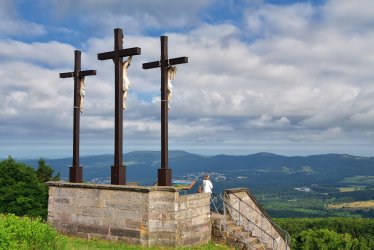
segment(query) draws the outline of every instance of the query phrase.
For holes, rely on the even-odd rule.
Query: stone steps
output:
[[[225,216],[221,214],[212,213],[210,218],[212,226],[213,227],[212,232],[215,237],[216,241],[221,241],[217,237],[219,233],[222,233],[221,238],[223,238],[225,243],[230,246],[234,247],[237,249],[243,249],[264,250],[268,250],[267,246],[260,243],[260,242],[256,236],[252,236],[251,232],[245,231],[242,226],[236,225],[235,221],[231,220],[227,214],[226,217],[226,230],[223,229],[224,220]]]

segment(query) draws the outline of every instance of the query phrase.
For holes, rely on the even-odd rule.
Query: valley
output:
[[[208,173],[211,177],[214,187],[214,192],[219,193],[228,188],[243,187],[248,188],[273,217],[333,217],[337,216],[374,218],[374,204],[370,203],[364,207],[357,207],[351,210],[340,204],[346,204],[374,200],[374,157],[360,157],[349,155],[332,154],[308,156],[303,157],[299,156],[290,157],[266,153],[261,153],[244,156],[221,155],[211,156],[204,156],[181,151],[169,151],[169,163],[173,171],[173,178],[196,180],[196,185],[188,192],[196,192],[204,174]],[[136,182],[140,185],[155,185],[157,170],[160,166],[159,158],[160,153],[156,151],[138,151],[124,154],[124,161],[127,166],[127,182]],[[84,178],[86,182],[103,183],[110,183],[110,169],[113,159],[113,155],[99,155],[81,157],[81,164],[84,169]],[[63,179],[67,179],[68,169],[71,164],[71,157],[61,159],[45,159],[48,164],[53,167],[56,172],[60,172]],[[29,165],[36,166],[37,159],[23,161]]]

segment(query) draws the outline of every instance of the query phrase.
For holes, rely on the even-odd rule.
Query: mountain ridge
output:
[[[283,186],[290,185],[311,185],[316,183],[321,185],[332,184],[336,185],[345,178],[363,175],[374,176],[374,157],[360,157],[352,155],[342,154],[330,154],[303,156],[286,156],[263,152],[246,155],[221,155],[207,156],[186,152],[188,151],[176,150],[174,151],[169,151],[169,166],[173,171],[173,176],[179,178],[185,178],[189,175],[204,172],[210,173],[214,172],[230,176],[236,175],[247,176],[250,181],[244,185],[262,186],[278,184]],[[160,168],[160,151],[133,151],[123,155],[125,165],[127,165],[127,179],[137,181],[143,183],[151,183],[156,179],[157,173],[157,169]],[[110,175],[110,167],[113,162],[113,155],[107,154],[102,155],[84,156],[79,159],[84,172],[84,177],[86,181],[90,181],[96,178],[108,178]],[[62,177],[67,179],[69,168],[73,159],[68,157],[59,159],[45,159],[46,163],[50,165],[56,172],[60,172]],[[36,168],[38,159],[21,160]]]

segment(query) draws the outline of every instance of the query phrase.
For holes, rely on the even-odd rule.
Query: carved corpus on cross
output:
[[[143,63],[143,69],[149,69],[156,68],[160,67],[161,71],[161,167],[158,171],[158,186],[171,186],[172,182],[172,169],[168,165],[168,100],[168,95],[170,91],[168,88],[168,71],[172,65],[188,63],[188,57],[182,57],[170,59],[168,57],[168,36],[160,36],[161,44],[161,60],[147,63]]]
[[[123,164],[123,117],[124,101],[123,74],[123,57],[127,57],[141,54],[141,49],[137,47],[125,49],[123,49],[123,30],[118,28],[114,30],[114,51],[106,52],[98,54],[98,60],[105,60],[112,59],[115,65],[115,125],[114,164],[111,169],[111,184],[122,185],[126,185],[126,168]],[[129,57],[128,63],[131,59]]]
[[[85,92],[85,88],[84,84],[85,76],[96,75],[96,70],[89,70],[81,71],[81,51],[75,49],[75,57],[74,72],[70,72],[60,73],[60,78],[67,78],[74,77],[74,102],[73,133],[73,159],[72,166],[69,170],[69,182],[80,183],[82,182],[83,174],[83,170],[79,162],[79,146],[80,118],[80,114],[83,109],[83,104]]]

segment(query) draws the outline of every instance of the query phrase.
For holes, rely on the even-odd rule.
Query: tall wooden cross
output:
[[[147,63],[143,63],[143,69],[149,69],[156,68],[160,67],[161,71],[161,167],[158,171],[158,186],[171,186],[172,180],[172,169],[168,165],[168,67],[172,65],[188,63],[188,57],[183,57],[168,59],[168,36],[160,36],[161,44],[161,60]]]
[[[114,30],[114,51],[106,52],[98,54],[98,60],[104,60],[113,59],[115,66],[115,129],[114,160],[114,164],[111,169],[111,184],[120,185],[126,185],[126,168],[123,164],[123,79],[123,57],[137,55],[141,55],[141,49],[137,47],[125,49],[123,49],[123,30],[118,28]]]
[[[82,96],[81,90],[82,86],[81,85],[84,80],[85,76],[96,75],[96,70],[89,70],[81,71],[81,51],[75,50],[75,55],[74,72],[70,72],[60,73],[60,78],[67,78],[74,77],[74,106],[73,129],[73,159],[72,166],[69,170],[69,181],[76,183],[81,183],[83,176],[83,170],[79,162],[79,143],[80,123],[81,101]]]

